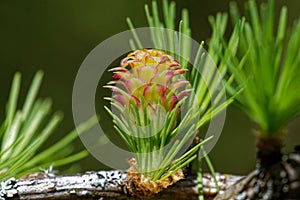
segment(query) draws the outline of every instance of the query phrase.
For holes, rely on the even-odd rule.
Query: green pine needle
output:
[[[262,4],[259,9],[254,0],[248,1],[249,16],[241,34],[238,49],[238,55],[228,60],[223,60],[228,66],[235,79],[236,83],[244,87],[244,91],[236,97],[240,106],[260,127],[262,134],[266,137],[279,133],[286,125],[300,113],[300,97],[297,92],[300,88],[300,47],[300,20],[296,20],[289,34],[287,32],[287,8],[282,6],[278,24],[275,23],[275,0],[269,0],[267,4]],[[241,23],[237,21],[240,17],[238,9],[235,3],[231,3],[231,15],[235,23]],[[232,88],[228,88],[230,92],[235,90]],[[227,50],[232,50],[228,44]]]
[[[25,174],[33,171],[37,171],[39,167],[47,167],[52,166],[56,167],[74,162],[86,156],[88,152],[84,151],[76,154],[72,154],[68,156],[71,152],[60,153],[63,149],[67,148],[78,135],[76,130],[74,130],[62,138],[57,143],[38,153],[43,147],[45,143],[52,135],[61,121],[63,117],[60,112],[52,113],[51,109],[52,103],[50,99],[37,99],[38,91],[42,81],[43,75],[43,71],[38,71],[35,76],[28,92],[22,109],[18,109],[18,97],[21,86],[21,73],[16,73],[13,80],[9,98],[7,105],[6,117],[0,128],[0,141],[1,145],[0,160],[0,181],[7,178],[14,176],[18,177]],[[79,126],[78,129],[79,134],[87,130],[97,123],[97,118],[93,117],[88,121]],[[49,158],[54,160],[49,162]]]

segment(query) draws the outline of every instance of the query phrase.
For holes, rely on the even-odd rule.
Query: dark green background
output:
[[[74,80],[81,63],[91,50],[102,41],[111,36],[127,29],[125,18],[129,15],[137,27],[147,26],[144,14],[143,5],[151,2],[140,0],[113,0],[109,1],[95,0],[47,0],[23,1],[1,0],[0,5],[0,97],[0,119],[3,119],[4,108],[13,74],[17,71],[21,71],[23,75],[22,99],[35,72],[40,68],[45,72],[45,76],[40,95],[44,97],[49,96],[54,99],[54,110],[62,110],[65,114],[65,118],[53,140],[57,140],[74,127],[71,110],[72,89]],[[214,163],[218,171],[242,174],[250,171],[254,167],[255,156],[254,137],[251,132],[255,126],[245,115],[234,108],[229,108],[224,130],[219,141],[211,154]],[[193,34],[193,38],[199,41],[207,39],[211,31],[207,19],[209,15],[213,15],[220,11],[228,11],[228,0],[209,0],[205,1],[195,0],[177,0],[177,11],[184,7],[189,9]],[[289,127],[289,134],[286,140],[285,150],[288,151],[300,141],[299,127],[296,119]],[[300,1],[286,1],[277,2],[277,14],[281,5],[287,4],[289,8],[290,21],[299,16]],[[105,168],[91,156],[79,162],[83,170],[96,170]],[[245,1],[238,1],[241,8]],[[76,146],[82,146],[79,140]]]

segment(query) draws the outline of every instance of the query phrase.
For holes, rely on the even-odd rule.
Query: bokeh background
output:
[[[17,71],[21,71],[23,76],[22,81],[21,101],[22,101],[34,74],[37,70],[42,69],[45,73],[44,81],[39,96],[46,97],[50,96],[54,102],[54,110],[60,110],[64,112],[64,120],[49,143],[57,141],[65,134],[74,128],[72,116],[72,89],[76,74],[82,62],[91,50],[108,37],[128,29],[125,18],[130,16],[136,27],[146,26],[146,19],[144,13],[144,3],[151,4],[150,0],[113,0],[109,1],[99,0],[31,0],[26,1],[8,0],[0,0],[0,7],[0,120],[2,120],[13,74]],[[214,149],[210,154],[217,171],[228,173],[245,174],[255,167],[255,141],[252,132],[256,126],[242,113],[232,106],[227,111],[227,117],[224,129],[220,139]],[[190,18],[193,38],[198,41],[207,40],[211,32],[207,17],[221,11],[228,11],[229,0],[176,0],[178,15],[182,8],[189,8]],[[295,145],[300,143],[300,119],[296,119],[289,126],[289,133],[285,141],[285,151],[291,151]],[[279,12],[279,7],[287,4],[289,11],[289,24],[299,16],[300,1],[278,0],[277,5],[277,16]],[[82,170],[92,170],[109,169],[91,156],[90,156],[76,164]],[[84,148],[79,139],[75,144],[76,148]],[[242,8],[245,1],[239,0],[238,4]]]

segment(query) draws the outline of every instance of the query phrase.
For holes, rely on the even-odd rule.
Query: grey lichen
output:
[[[18,192],[16,188],[15,189],[16,179],[14,178],[10,178],[10,179],[3,181],[0,183],[1,184],[0,193],[0,200],[5,200],[5,199],[14,197]]]
[[[102,189],[109,189],[116,186],[117,185],[121,187],[121,188],[124,186],[127,174],[122,171],[118,170],[114,170],[116,171],[103,171],[97,172],[97,176],[94,176],[91,181],[91,185],[95,187],[99,187]]]

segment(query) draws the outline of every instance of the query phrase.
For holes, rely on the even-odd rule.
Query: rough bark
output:
[[[218,194],[215,200],[247,199],[258,199],[271,200],[275,199],[286,200],[293,200],[300,199],[300,148],[299,146],[295,148],[295,152],[285,155],[281,156],[281,158],[278,162],[276,156],[275,159],[270,159],[262,163],[258,162],[255,170],[246,177],[237,182],[226,190],[225,192]],[[278,155],[275,151],[275,155],[278,156]]]
[[[99,199],[103,200],[108,199],[135,199],[129,195],[125,185],[126,177],[127,176],[126,172],[115,170],[111,171],[87,172],[83,174],[71,175],[63,175],[59,176],[49,173],[43,173],[41,172],[28,175],[19,179],[11,179],[1,183],[0,199],[25,199],[48,199]],[[192,176],[187,176],[186,178],[155,195],[152,199],[160,200],[179,199],[177,200],[192,199],[197,199],[198,191],[196,177]],[[203,187],[204,195],[209,199],[214,197],[217,192],[215,184],[211,175],[207,174],[204,174],[203,179]],[[220,189],[224,191],[231,185],[242,177],[239,176],[216,174]]]

